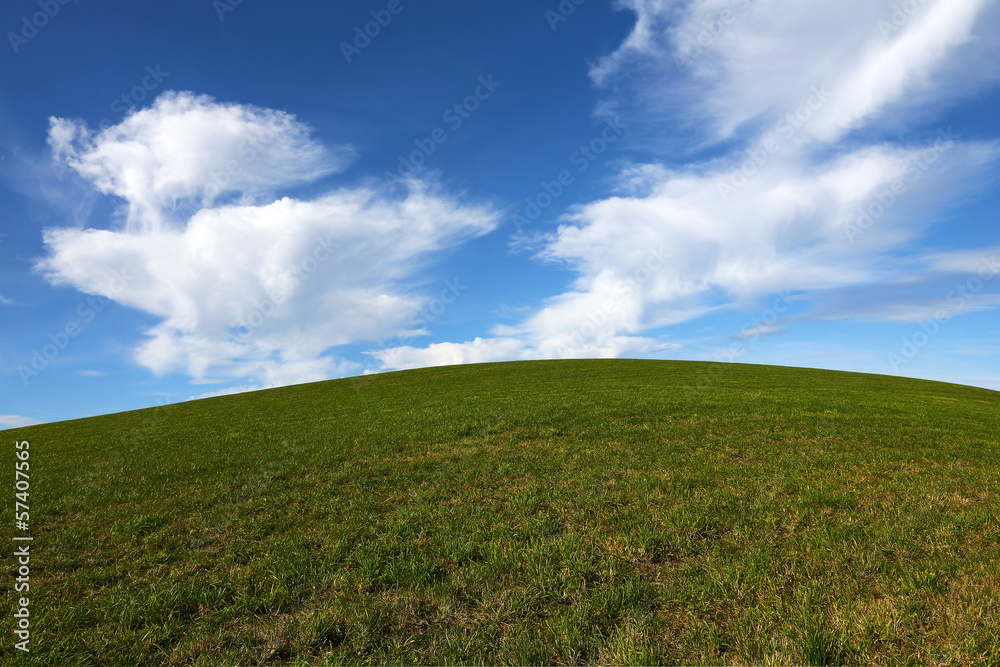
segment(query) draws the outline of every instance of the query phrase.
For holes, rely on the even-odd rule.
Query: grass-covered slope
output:
[[[34,664],[90,665],[429,663],[1000,664],[1000,527],[1000,394],[986,390],[890,377],[771,367],[620,360],[510,363],[427,369],[284,388],[2,432],[12,471],[15,440],[29,440],[32,466],[32,655]],[[9,631],[0,658],[15,658]],[[4,524],[13,527],[12,500],[4,506]]]

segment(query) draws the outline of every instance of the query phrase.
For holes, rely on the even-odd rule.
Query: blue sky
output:
[[[0,428],[120,411],[211,395],[429,365],[538,358],[628,357],[778,364],[913,376],[1000,389],[1000,240],[997,235],[1000,80],[999,2],[986,0],[848,0],[838,3],[738,0],[578,0],[517,2],[178,0],[170,3],[10,0],[0,6],[0,255]]]

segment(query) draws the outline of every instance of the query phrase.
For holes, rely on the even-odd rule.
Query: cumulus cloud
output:
[[[169,91],[159,96],[151,107],[135,111],[118,124],[96,132],[77,120],[50,118],[49,142],[56,160],[72,168],[104,194],[116,196],[128,203],[128,226],[140,225],[145,229],[158,229],[173,211],[208,206],[229,194],[250,197],[268,194],[276,188],[308,182],[346,167],[355,153],[349,145],[328,149],[311,138],[309,129],[286,112],[245,105],[220,103],[208,96]]]
[[[411,181],[403,194],[368,187],[342,188],[308,200],[266,197],[271,189],[312,180],[343,166],[347,149],[327,150],[310,138],[309,128],[284,112],[219,102],[185,93],[165,93],[150,108],[134,112],[117,125],[95,135],[78,123],[53,118],[49,140],[56,156],[102,192],[121,198],[128,206],[128,224],[109,228],[54,228],[44,232],[48,255],[37,265],[50,282],[108,298],[151,315],[155,320],[134,357],[157,374],[181,370],[197,381],[209,377],[249,380],[249,387],[263,387],[325,379],[350,372],[352,365],[328,353],[339,345],[416,333],[409,322],[427,299],[417,285],[418,270],[438,252],[495,228],[495,213],[484,207],[463,205],[423,182]]]
[[[996,80],[997,49],[982,44],[998,14],[997,3],[980,0],[851,0],[842,3],[758,2],[751,0],[623,0],[619,5],[636,13],[635,28],[618,49],[592,67],[591,76],[609,95],[600,110],[630,111],[647,122],[693,127],[686,150],[693,155],[708,146],[713,156],[678,166],[655,163],[627,166],[620,173],[618,194],[571,209],[556,231],[541,236],[539,258],[564,264],[578,275],[573,288],[518,325],[495,327],[494,338],[372,353],[388,369],[431,359],[443,364],[484,357],[616,356],[669,349],[671,343],[642,334],[728,308],[745,308],[777,292],[796,292],[799,303],[818,303],[812,314],[789,317],[774,330],[794,320],[853,318],[904,321],[944,299],[948,285],[924,286],[941,299],[907,293],[897,285],[947,268],[975,272],[977,252],[928,258],[919,251],[921,241],[959,197],[974,192],[999,154],[996,143],[964,141],[946,131],[900,143],[857,139],[852,130],[875,129],[890,116],[898,123],[910,112],[951,103],[957,95]],[[994,307],[997,299],[984,291],[969,309]]]

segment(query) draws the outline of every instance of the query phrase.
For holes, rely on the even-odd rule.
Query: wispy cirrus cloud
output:
[[[1000,13],[993,0],[914,0],[907,2],[849,0],[839,3],[761,2],[757,0],[621,0],[619,7],[633,11],[638,18],[633,32],[619,48],[591,68],[593,81],[614,91],[617,103],[632,104],[635,112],[645,108],[647,122],[672,123],[695,120],[684,128],[695,135],[704,134],[717,140],[731,137],[742,127],[751,133],[796,110],[815,85],[824,85],[836,94],[811,119],[805,132],[824,141],[835,141],[845,132],[874,121],[891,109],[894,122],[953,101],[957,96],[998,81],[995,65],[999,47],[990,35]]]

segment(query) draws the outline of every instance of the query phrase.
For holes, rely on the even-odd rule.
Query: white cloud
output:
[[[603,84],[614,75],[619,73],[624,66],[639,58],[662,55],[659,39],[665,18],[677,5],[681,4],[680,0],[617,0],[615,7],[620,10],[628,9],[636,13],[636,22],[632,30],[618,49],[610,55],[603,58],[591,68],[591,76],[596,83]]]
[[[578,289],[548,300],[545,307],[516,326],[498,325],[491,330],[495,337],[459,343],[440,343],[421,348],[398,346],[369,351],[369,355],[381,363],[380,370],[396,370],[432,365],[446,365],[520,359],[583,358],[608,358],[648,354],[676,349],[679,345],[660,339],[633,335],[646,327],[643,320],[644,296],[651,289],[657,275],[664,270],[670,260],[669,254],[656,247],[635,252],[636,266],[620,271],[608,265],[592,275],[584,275],[577,281]]]
[[[772,122],[794,111],[807,99],[813,86],[822,85],[834,91],[833,100],[810,123],[809,134],[828,142],[892,109],[896,121],[904,109],[919,110],[935,99],[942,101],[996,78],[997,47],[990,28],[998,16],[997,5],[989,0],[847,0],[835,3],[805,3],[794,0],[705,0],[681,1],[628,0],[620,4],[636,12],[636,27],[619,49],[596,64],[590,72],[594,81],[623,89],[653,108],[649,121],[692,120],[692,128],[718,140],[732,136],[741,126]]]
[[[16,415],[0,415],[0,428],[18,428],[33,425],[41,423],[34,419]]]
[[[349,145],[328,150],[311,138],[309,129],[286,112],[236,104],[220,104],[210,97],[170,91],[159,96],[150,108],[134,111],[118,124],[98,132],[91,131],[80,121],[50,117],[49,142],[55,158],[72,168],[104,194],[118,196],[129,204],[128,224],[158,229],[170,212],[211,205],[218,197],[238,193],[246,197],[267,194],[279,187],[308,182],[344,168],[355,154]]]
[[[472,341],[464,343],[446,343],[432,344],[423,349],[410,346],[400,346],[372,351],[368,353],[382,364],[382,369],[402,370],[421,367],[450,365],[531,358],[526,353],[526,346],[523,341],[513,338],[499,338],[483,339],[478,337]]]
[[[857,127],[911,90],[926,87],[938,67],[952,51],[970,39],[973,28],[983,9],[989,4],[988,0],[941,0],[928,4],[926,11],[916,13],[895,32],[882,23],[880,31],[887,33],[887,42],[870,47],[854,68],[847,71],[831,84],[835,91],[833,102],[822,111],[816,129],[816,136],[826,140],[836,139],[844,131]]]
[[[160,321],[146,332],[147,339],[136,351],[136,360],[159,374],[181,369],[194,378],[250,379],[253,386],[272,386],[324,379],[351,371],[351,367],[325,353],[338,346],[411,333],[410,319],[427,300],[415,286],[420,268],[439,251],[494,229],[496,217],[488,208],[462,205],[421,182],[411,181],[403,195],[365,187],[336,190],[308,201],[289,198],[257,202],[266,184],[293,184],[328,172],[327,152],[308,138],[307,128],[282,112],[214,103],[210,98],[168,93],[147,110],[139,111],[92,139],[86,129],[54,119],[50,142],[75,170],[103,191],[126,199],[134,223],[123,229],[47,229],[44,237],[49,253],[37,266],[53,284],[65,284],[145,312]],[[213,170],[265,125],[274,131],[265,148],[242,163],[228,186],[239,200],[213,206],[212,197],[199,189]],[[186,218],[180,215],[176,203],[185,198],[195,208]],[[190,129],[196,136],[171,139]]]
[[[188,400],[197,400],[238,394],[262,390],[269,387],[257,384],[243,384],[229,387],[219,390],[204,393],[192,396]]]
[[[472,341],[457,343],[448,342],[432,344],[426,347],[398,346],[368,351],[369,355],[380,363],[379,371],[402,370],[424,367],[517,360],[534,360],[560,358],[614,358],[677,349],[679,345],[641,337],[616,336],[605,339],[598,344],[576,340],[571,332],[563,337],[557,335],[544,338],[545,331],[536,336],[476,338]]]
[[[1000,254],[1000,245],[969,250],[959,250],[932,254],[926,258],[934,270],[945,272],[961,273],[997,276],[1000,272],[1000,266],[998,258]]]
[[[783,289],[814,290],[874,280],[894,264],[886,256],[917,240],[934,219],[926,216],[936,196],[953,197],[970,175],[997,152],[988,146],[959,145],[937,155],[935,163],[915,177],[914,164],[920,164],[923,149],[881,145],[852,152],[809,166],[795,156],[775,156],[749,178],[741,178],[740,167],[670,175],[657,182],[648,196],[609,198],[580,207],[552,237],[542,255],[567,262],[582,271],[586,283],[610,267],[620,274],[636,268],[644,248],[665,247],[673,259],[653,275],[642,294],[651,323],[670,323],[680,304],[693,298],[701,302],[712,292],[741,301]],[[868,208],[879,214],[870,221],[857,222]],[[890,195],[895,183],[902,184],[903,195]],[[879,196],[893,197],[888,206],[880,205]],[[915,204],[925,215],[914,217]]]

